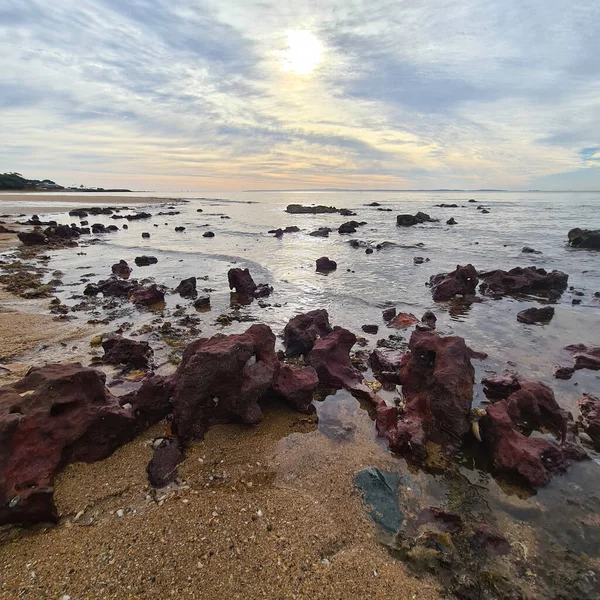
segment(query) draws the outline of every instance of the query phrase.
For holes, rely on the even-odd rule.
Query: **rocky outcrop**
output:
[[[471,263],[463,267],[458,265],[456,270],[450,273],[443,273],[431,277],[430,282],[431,289],[434,301],[447,301],[459,296],[467,297],[476,295],[476,288],[479,280],[476,269]]]
[[[112,335],[102,341],[102,346],[105,353],[103,359],[104,364],[121,365],[131,369],[144,369],[148,367],[153,355],[153,351],[148,343],[143,341],[136,341],[117,335]]]
[[[332,330],[328,317],[328,312],[324,309],[318,309],[307,313],[298,315],[292,318],[285,327],[283,335],[284,344],[287,356],[297,356],[302,355],[306,356],[312,349],[316,340],[329,334]]]
[[[175,293],[178,293],[182,298],[193,299],[197,297],[196,281],[196,277],[191,277],[181,281],[175,290]]]
[[[414,215],[406,214],[402,214],[397,216],[397,226],[407,227],[428,222],[437,222],[437,220],[432,218],[427,214],[422,212],[418,212]]]
[[[584,396],[578,400],[579,409],[581,414],[579,420],[581,427],[593,442],[595,450],[600,452],[600,399],[590,394],[584,394]]]
[[[593,230],[574,228],[568,232],[569,245],[576,248],[595,249],[600,249],[600,230]]]
[[[193,440],[202,439],[212,420],[229,422],[234,421],[255,425],[263,419],[258,402],[271,386],[279,365],[274,349],[275,337],[267,325],[256,324],[242,334],[226,336],[215,336],[209,339],[199,339],[188,346],[185,350],[182,361],[173,378],[174,393],[172,400],[174,409],[173,416],[174,430],[183,443]]]
[[[400,368],[401,360],[404,355],[402,351],[385,348],[375,348],[369,356],[369,364],[376,378],[381,381],[390,383],[399,384],[400,382],[398,373]]]
[[[313,206],[308,206],[297,204],[291,204],[286,207],[286,212],[292,214],[319,214],[336,213],[340,210],[334,207],[329,207],[321,205]]]
[[[31,246],[46,245],[48,241],[42,230],[38,228],[36,228],[29,232],[19,232],[17,235],[18,239],[26,246]]]
[[[521,311],[517,314],[517,320],[522,323],[526,324],[545,323],[549,323],[552,319],[554,317],[555,311],[554,307],[548,306],[540,308],[532,307],[528,309]]]
[[[410,327],[419,323],[419,319],[411,313],[406,313],[402,312],[404,313],[399,313],[387,322],[387,326],[391,328],[404,329]]]
[[[322,257],[316,260],[316,272],[327,273],[333,271],[337,269],[337,264],[335,261],[331,260],[327,257]]]
[[[123,279],[128,279],[132,271],[128,264],[125,260],[120,260],[119,262],[112,265],[111,270],[114,275]]]
[[[315,411],[312,403],[314,391],[320,382],[314,367],[305,367],[301,368],[285,364],[281,364],[275,377],[271,389],[273,394],[284,399],[286,403],[298,411],[306,413]]]
[[[248,269],[233,268],[228,271],[228,280],[230,289],[235,290],[239,303],[249,303],[255,298],[264,297],[270,295],[274,291],[272,287],[265,284],[256,285]]]
[[[560,271],[548,272],[544,269],[533,267],[517,267],[509,271],[497,270],[479,274],[479,277],[483,280],[479,288],[483,294],[499,296],[514,294],[547,294],[551,292],[561,294],[567,289],[568,275]]]
[[[54,364],[32,369],[26,377],[13,384],[0,388],[0,523],[17,523],[26,524],[55,520],[57,516],[53,501],[53,480],[56,473],[66,464],[79,461],[92,462],[106,458],[119,446],[134,437],[148,422],[146,418],[151,415],[150,409],[138,419],[135,408],[131,405],[121,406],[118,399],[105,388],[105,374],[75,363],[67,364]],[[158,401],[154,398],[147,398],[148,407]]]
[[[569,427],[569,416],[557,403],[551,388],[540,382],[521,381],[513,377],[511,385],[505,386],[505,393],[517,384],[518,388],[502,400],[488,406],[486,414],[481,421],[481,434],[492,460],[493,467],[499,472],[517,477],[533,488],[545,486],[550,480],[553,474],[565,471],[571,460],[580,460],[586,457],[585,452],[578,446],[566,440]],[[532,429],[548,428],[556,434],[560,444],[542,437],[535,437],[521,431],[518,424],[524,421]]]

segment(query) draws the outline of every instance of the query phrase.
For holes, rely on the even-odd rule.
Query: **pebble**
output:
[[[116,512],[117,517],[121,518],[123,517],[125,513],[123,509],[118,509]]]

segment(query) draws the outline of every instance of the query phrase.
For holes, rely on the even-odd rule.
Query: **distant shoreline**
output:
[[[333,188],[317,188],[315,189],[251,189],[241,190],[245,192],[274,193],[331,193],[335,192],[354,193],[474,193],[572,193],[600,193],[600,190],[515,190],[493,189],[388,189],[355,189]]]

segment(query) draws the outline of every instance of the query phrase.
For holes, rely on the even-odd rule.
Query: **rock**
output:
[[[567,289],[568,275],[560,271],[548,272],[541,268],[531,267],[522,268],[518,267],[507,272],[499,270],[478,274],[483,281],[479,287],[480,291],[485,294],[492,295],[523,294],[534,294],[554,292],[561,294]]]
[[[446,221],[447,226],[448,225],[456,225],[457,223],[454,218],[451,218]]]
[[[229,288],[234,290],[240,298],[252,299],[257,288],[258,287],[250,274],[249,269],[232,268],[228,272],[228,276]]]
[[[365,251],[366,254],[373,254],[373,252],[374,252],[372,248],[367,248]]]
[[[368,334],[377,334],[379,329],[378,325],[374,324],[366,324],[361,327],[362,331]]]
[[[481,214],[489,214],[490,211],[486,209],[482,209],[481,212]]]
[[[528,309],[521,311],[517,314],[517,320],[522,323],[528,324],[543,323],[549,323],[553,318],[555,311],[554,307],[546,306],[541,308],[532,307]]]
[[[119,262],[112,265],[111,269],[113,274],[119,277],[124,279],[128,279],[132,271],[128,264],[125,260],[120,260]]]
[[[600,347],[588,347],[582,344],[577,344],[568,346],[564,349],[574,354],[575,361],[574,368],[576,370],[586,369],[595,370],[600,370]]]
[[[286,207],[286,212],[292,214],[316,214],[337,213],[338,209],[334,207],[329,207],[321,205],[315,206],[307,206],[296,204],[291,204]]]
[[[382,317],[383,319],[386,323],[391,321],[395,317],[397,312],[395,307],[394,307],[386,309],[382,313]]]
[[[26,246],[47,245],[48,241],[41,229],[35,229],[29,232],[19,232],[17,235],[18,239]]]
[[[105,387],[105,374],[82,366],[78,363],[65,364],[54,364],[32,369],[26,377],[15,383],[0,388],[0,524],[17,523],[27,525],[42,521],[55,521],[57,516],[53,501],[53,480],[56,473],[65,465],[72,462],[92,462],[106,458],[119,446],[133,438],[139,429],[132,409],[124,409]]]
[[[381,206],[380,203],[376,202],[372,202],[368,204],[365,206],[373,207],[377,207]]]
[[[435,329],[436,328],[437,318],[433,312],[431,311],[426,311],[423,315],[421,319],[421,322],[429,328],[431,329]]]
[[[156,284],[153,284],[148,287],[140,286],[136,287],[131,291],[130,300],[135,304],[141,306],[150,306],[164,302],[164,292],[158,288]]]
[[[469,199],[468,202],[471,203],[475,203],[478,202],[474,199]]]
[[[443,337],[432,331],[414,331],[409,342],[409,352],[404,355],[400,364],[399,377],[405,402],[405,408],[402,417],[384,432],[393,451],[408,453],[421,461],[426,457],[425,445],[429,441],[445,446],[459,444],[471,430],[470,411],[473,397],[474,369],[471,363],[470,352],[463,338],[452,336]]]
[[[196,277],[191,277],[181,281],[175,290],[175,293],[178,293],[181,297],[186,298],[192,299],[197,297],[196,281]]]
[[[147,473],[149,482],[153,487],[160,488],[165,486],[174,481],[177,476],[177,466],[185,459],[178,442],[172,438],[164,438],[155,450],[152,458],[147,466]]]
[[[418,323],[420,321],[413,314],[409,313],[399,313],[394,318],[387,322],[387,326],[391,328],[402,329],[410,327]]]
[[[279,238],[280,238],[284,235],[284,231],[280,228],[270,232],[268,233],[274,233],[274,237]]]
[[[285,327],[283,335],[284,344],[287,356],[307,355],[312,349],[316,340],[329,334],[332,330],[328,317],[327,311],[323,309],[318,309],[307,313],[298,315],[292,318]]]
[[[564,367],[558,365],[554,367],[553,374],[556,379],[565,380],[570,380],[575,371],[574,367]]]
[[[16,231],[4,227],[4,225],[0,225],[0,233],[6,234],[11,233],[16,233]]]
[[[369,356],[369,365],[378,380],[399,384],[398,372],[400,367],[401,360],[404,354],[403,351],[386,348],[375,348]]]
[[[132,221],[139,220],[151,218],[153,216],[149,213],[143,212],[139,212],[141,213],[136,213],[132,215],[128,215],[124,216],[125,220]]]
[[[141,431],[145,429],[165,418],[172,410],[171,398],[173,393],[173,386],[170,378],[166,378],[161,376],[155,376],[144,379],[141,386],[138,390],[119,397],[119,402],[122,407],[130,405],[137,422],[138,430]]]
[[[198,310],[203,310],[210,309],[210,298],[209,296],[205,296],[203,297],[197,298],[194,302],[194,307]]]
[[[397,533],[402,525],[404,517],[400,510],[398,501],[400,484],[402,480],[409,476],[399,475],[395,473],[386,472],[374,467],[370,467],[361,471],[355,476],[354,483],[357,488],[362,491],[365,504],[370,507],[370,515],[373,521],[391,533]]]
[[[517,476],[528,485],[534,488],[543,487],[549,482],[553,474],[565,471],[571,459],[581,460],[585,457],[585,453],[573,445],[564,443],[566,438],[568,425],[568,415],[558,406],[551,388],[540,382],[523,381],[515,379],[514,382],[520,387],[505,399],[488,406],[486,414],[481,421],[482,439],[490,454],[494,468],[499,472]],[[560,445],[545,438],[525,435],[519,429],[517,424],[525,420],[529,428],[537,429],[547,427],[554,431],[562,443]]]
[[[327,237],[330,235],[328,234],[332,232],[332,229],[327,227],[322,227],[317,230],[310,233],[309,235],[313,237]]]
[[[477,527],[471,539],[472,548],[477,552],[482,552],[489,556],[497,556],[509,554],[511,546],[508,540],[493,528],[486,524],[480,524]]]
[[[436,220],[431,218],[428,214],[419,211],[416,215],[402,214],[397,216],[397,226],[401,226],[406,227],[424,223],[427,222],[435,222]]]
[[[55,225],[47,228],[44,232],[45,236],[50,239],[66,240],[79,237],[79,231],[75,228],[64,225]]]
[[[458,204],[452,203],[453,204],[449,204],[441,203],[443,204],[439,204],[435,205],[436,207],[449,208],[458,208]]]
[[[198,208],[196,211],[196,212],[201,213],[203,212],[203,209]]]
[[[112,335],[102,340],[102,344],[105,354],[102,361],[106,364],[119,365],[123,365],[131,369],[143,369],[147,368],[153,355],[153,351],[147,342],[131,340],[118,335]]]
[[[146,232],[143,232],[141,237],[145,239],[150,238],[150,233]]]
[[[257,287],[254,293],[254,298],[262,298],[270,296],[273,291],[273,287],[267,284],[263,283],[257,285]]]
[[[578,404],[581,414],[579,420],[581,426],[585,432],[591,439],[594,445],[595,450],[600,452],[600,399],[590,394],[585,394],[578,400]]]
[[[447,301],[453,299],[458,295],[463,296],[475,296],[478,282],[477,272],[471,263],[463,267],[458,265],[455,271],[447,274],[439,274],[431,277],[430,282],[434,301]]]
[[[68,215],[78,217],[82,219],[88,217],[88,212],[87,212],[83,209],[74,209],[70,211],[69,211]]]
[[[357,228],[353,225],[354,221],[350,221],[352,222],[345,223],[341,225],[338,229],[338,233],[342,234],[346,234],[355,233]]]
[[[100,293],[107,297],[129,297],[132,291],[139,285],[137,280],[124,280],[113,276],[105,280],[101,280],[95,284],[91,283],[87,285],[83,292],[85,295],[94,296]]]
[[[175,227],[175,231],[177,232],[181,232],[185,231],[185,227],[183,226],[177,226],[179,227]]]
[[[524,246],[521,252],[523,253],[536,254],[542,254],[541,252],[534,249],[530,247],[526,246]]]
[[[590,230],[586,229],[574,228],[568,232],[569,245],[576,248],[595,249],[600,249],[600,229],[596,230]]]
[[[285,364],[281,364],[272,384],[272,391],[276,396],[280,396],[291,406],[300,412],[314,412],[314,407],[312,406],[313,394],[319,383],[319,379],[314,368],[310,367],[305,367],[301,368]]]
[[[341,216],[356,216],[357,213],[349,209],[343,208],[341,209],[338,210],[338,211]]]
[[[192,343],[185,349],[182,361],[172,379],[174,391],[172,401],[174,409],[173,416],[173,429],[184,444],[189,441],[202,439],[212,420],[231,422],[236,421],[248,424],[256,424],[261,421],[263,415],[257,402],[271,386],[279,365],[274,349],[275,336],[267,325],[255,324],[242,334],[226,336],[218,335],[208,339],[200,339]]]
[[[326,257],[322,257],[316,260],[316,271],[318,272],[325,273],[333,271],[337,269],[337,263],[334,261]]]
[[[508,375],[498,376],[491,376],[483,379],[482,382],[484,386],[484,392],[487,398],[494,400],[505,399],[520,388],[520,384],[518,379],[515,375],[509,374]]]
[[[203,234],[203,237],[207,238],[211,238],[215,237],[215,234],[213,232],[209,231],[208,231]]]

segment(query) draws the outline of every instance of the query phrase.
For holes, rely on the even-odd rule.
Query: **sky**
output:
[[[407,188],[600,189],[600,0],[296,0],[288,2],[265,0],[0,0],[0,171],[17,171],[30,178],[52,178],[58,183],[153,190],[210,190],[343,188],[398,189]]]

